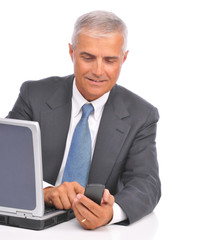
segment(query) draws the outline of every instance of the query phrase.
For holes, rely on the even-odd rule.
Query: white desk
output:
[[[153,239],[158,227],[158,223],[156,215],[152,213],[141,220],[129,226],[123,226],[115,225],[105,226],[95,230],[89,231],[91,230],[84,230],[78,223],[75,219],[69,221],[47,229],[39,231],[35,231],[5,226],[0,225],[0,239],[3,240],[62,240],[66,239],[77,240],[86,240],[84,239],[91,240],[124,240],[128,239],[141,240],[149,240]]]
[[[69,221],[41,231],[36,231],[0,225],[0,240],[70,240],[180,240],[200,240],[199,217],[200,209],[196,202],[194,205],[190,205],[190,208],[186,208],[185,202],[178,200],[172,204],[168,201],[163,200],[157,207],[154,214],[152,213],[135,223],[128,226],[113,225],[105,226],[95,230],[84,230],[75,219]]]

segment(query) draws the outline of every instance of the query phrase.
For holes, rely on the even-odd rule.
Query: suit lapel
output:
[[[55,92],[47,102],[49,109],[41,113],[41,119],[42,139],[42,143],[45,149],[49,149],[43,152],[43,158],[45,162],[43,164],[45,165],[44,170],[44,178],[49,182],[54,184],[56,180],[63,158],[68,131],[70,122],[71,114],[71,104],[73,76],[69,79],[67,79],[65,84],[58,88]]]
[[[63,130],[66,129],[68,133],[68,131],[71,115],[71,103],[72,93],[73,75],[69,77],[68,77],[64,83],[64,84],[59,87],[59,88],[55,90],[54,94],[49,98],[46,104],[49,106],[49,110],[42,112],[42,121],[43,125],[42,127],[46,128],[52,131],[52,133],[55,137],[55,140],[57,140],[61,143],[62,139],[59,139],[66,135],[65,130],[63,134]]]
[[[121,98],[115,94],[115,89],[113,89],[110,94],[110,96],[105,106],[98,132],[97,137],[93,158],[90,171],[89,178],[89,183],[100,183],[105,184],[113,168],[122,147],[126,138],[128,133],[129,133],[130,127],[123,119],[129,116],[128,112],[123,105]]]

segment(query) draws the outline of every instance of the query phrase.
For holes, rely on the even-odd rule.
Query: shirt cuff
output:
[[[110,221],[108,225],[116,223],[123,221],[127,219],[127,216],[120,206],[116,203],[114,203],[113,208],[113,217],[111,221]]]
[[[49,187],[53,187],[54,186],[44,181],[43,182],[43,188]]]

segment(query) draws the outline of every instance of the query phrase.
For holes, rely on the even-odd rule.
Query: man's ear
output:
[[[72,45],[72,44],[69,43],[68,45],[69,47],[69,53],[72,61],[73,63],[74,57],[73,53],[74,55],[74,51]]]
[[[130,52],[127,50],[124,55],[123,58],[123,63],[126,61],[128,53]]]

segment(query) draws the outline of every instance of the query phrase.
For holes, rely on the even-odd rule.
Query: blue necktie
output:
[[[91,104],[85,104],[82,108],[82,116],[75,129],[74,132],[71,143],[68,156],[67,161],[64,172],[62,182],[68,181],[69,182],[76,181],[81,185],[84,187],[86,186],[88,179],[91,157],[91,138],[89,129],[88,122],[89,115],[93,112],[94,108]]]

